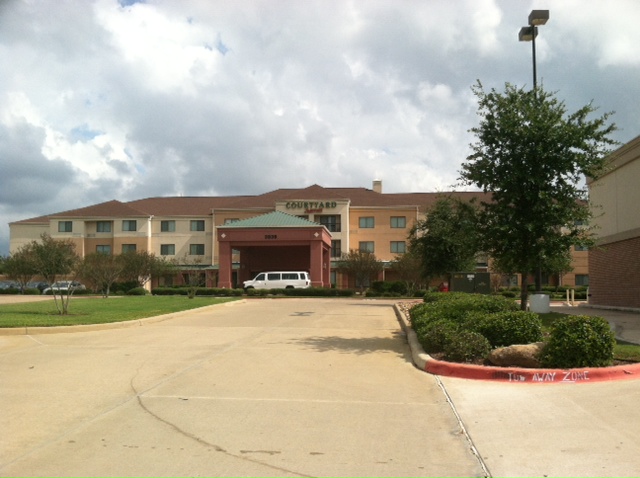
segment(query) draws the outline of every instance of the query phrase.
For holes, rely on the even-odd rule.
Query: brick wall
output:
[[[616,242],[593,248],[589,252],[590,303],[596,305],[640,308],[640,237],[622,241]]]

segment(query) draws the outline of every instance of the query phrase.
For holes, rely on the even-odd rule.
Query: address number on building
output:
[[[273,234],[269,235],[266,235],[264,236],[265,240],[273,240],[277,239],[277,235]]]

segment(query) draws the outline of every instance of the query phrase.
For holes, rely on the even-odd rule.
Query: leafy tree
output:
[[[77,271],[77,267],[79,263],[80,259],[76,253],[74,243],[71,239],[59,240],[54,239],[46,233],[41,235],[41,242],[33,241],[27,246],[32,249],[34,259],[35,269],[49,284],[53,285],[59,276],[67,276]],[[57,310],[62,315],[68,314],[68,308],[71,296],[74,290],[71,286],[67,290],[57,289],[52,287],[52,293]],[[57,298],[58,294],[60,297],[60,304]]]
[[[172,266],[169,262],[161,258],[156,257],[155,254],[145,251],[134,251],[121,254],[121,258],[124,266],[120,279],[137,283],[139,287],[144,287],[146,283],[150,280],[152,276],[158,276],[171,270]]]
[[[443,196],[434,203],[426,212],[426,219],[417,222],[413,227],[410,233],[411,247],[421,259],[423,277],[430,279],[438,277],[448,276],[451,272],[475,270],[476,258],[479,251],[477,215],[477,209],[475,205],[450,196]]]
[[[18,249],[15,253],[6,258],[4,262],[4,270],[8,277],[19,283],[22,291],[26,288],[28,284],[38,272],[36,268],[36,264],[34,250],[32,244],[26,244]]]
[[[409,247],[408,251],[404,254],[397,256],[391,266],[392,269],[397,272],[399,279],[405,283],[407,287],[407,294],[412,295],[415,290],[419,288],[423,281],[422,266],[422,257],[411,247]]]
[[[112,286],[120,277],[125,267],[125,263],[121,255],[114,255],[103,253],[93,253],[84,257],[80,266],[80,276],[90,283],[96,291],[101,291],[104,298],[108,298]]]
[[[382,263],[378,261],[374,253],[368,251],[356,250],[352,249],[347,253],[343,253],[338,269],[354,278],[356,286],[360,288],[362,293],[365,287],[378,273],[382,271]]]
[[[190,256],[185,253],[180,264],[183,271],[183,276],[187,285],[187,294],[188,298],[193,299],[196,295],[198,288],[204,286],[206,282],[206,278],[205,275],[200,267],[202,263],[202,259],[197,256]]]
[[[470,130],[477,138],[471,146],[473,152],[462,167],[461,180],[465,185],[474,185],[493,195],[492,201],[482,204],[479,223],[483,247],[500,266],[500,270],[517,272],[522,275],[521,306],[525,310],[527,300],[528,274],[546,268],[573,245],[591,245],[593,241],[589,230],[575,224],[586,223],[591,215],[585,188],[579,186],[585,175],[596,179],[603,171],[606,157],[615,141],[608,137],[616,128],[614,124],[607,124],[611,112],[594,119],[588,119],[596,109],[590,104],[569,115],[565,104],[540,87],[528,92],[507,83],[503,93],[493,89],[487,94],[479,81],[472,91],[478,97],[480,125]]]

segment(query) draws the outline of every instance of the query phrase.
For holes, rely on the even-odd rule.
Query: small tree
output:
[[[196,296],[198,288],[204,286],[206,281],[202,270],[200,267],[202,263],[202,259],[198,256],[189,256],[186,252],[180,264],[183,271],[183,276],[187,285],[187,292],[188,298],[192,299]]]
[[[423,281],[422,266],[422,257],[416,253],[412,247],[409,247],[409,250],[404,254],[397,256],[391,266],[391,267],[398,275],[399,279],[405,283],[407,288],[407,294],[412,295],[419,288]]]
[[[36,259],[32,244],[26,244],[18,249],[16,252],[7,258],[4,263],[4,270],[8,277],[14,280],[20,284],[21,291],[23,292],[27,285],[38,272],[36,266]]]
[[[68,314],[68,308],[71,296],[74,290],[74,287],[68,287],[67,290],[58,289],[53,287],[59,275],[67,276],[77,271],[77,267],[80,259],[75,252],[75,245],[71,239],[59,240],[54,239],[46,233],[41,235],[41,242],[33,241],[28,245],[33,251],[35,269],[52,287],[51,289],[55,304],[59,314],[64,315]],[[60,297],[60,304],[57,298],[58,294]]]
[[[6,263],[9,259],[9,256],[0,256],[0,274],[5,274],[6,272]]]
[[[153,277],[159,276],[166,272],[170,271],[173,267],[171,263],[161,258],[156,257],[155,254],[145,251],[134,251],[121,254],[121,260],[123,263],[123,268],[120,279],[127,281],[136,282],[139,287],[144,287],[147,282]]]
[[[585,176],[596,178],[604,171],[605,157],[616,142],[608,137],[616,128],[614,124],[607,124],[610,113],[592,120],[588,118],[596,109],[590,104],[569,115],[564,104],[542,88],[526,91],[507,84],[503,93],[492,90],[486,94],[479,82],[473,89],[479,103],[480,125],[470,130],[478,140],[470,146],[473,152],[462,167],[461,179],[465,185],[474,185],[492,194],[492,202],[483,203],[479,222],[483,248],[499,265],[500,270],[521,273],[521,307],[525,311],[527,302],[528,274],[543,268],[574,245],[589,245],[593,243],[589,230],[577,225],[579,222],[586,223],[591,215],[584,188],[578,186]]]
[[[438,277],[448,276],[451,272],[475,270],[476,259],[479,249],[477,214],[477,207],[472,202],[464,202],[459,199],[448,196],[442,196],[426,211],[427,219],[417,222],[411,230],[410,235],[411,248],[421,257],[422,271],[424,277],[430,279]]]
[[[104,298],[108,298],[112,286],[120,277],[125,266],[122,256],[118,256],[102,253],[93,253],[84,257],[80,266],[80,276],[90,283],[96,291],[101,291]]]
[[[356,250],[351,249],[348,253],[343,254],[338,267],[339,270],[346,273],[354,278],[356,286],[360,288],[361,292],[364,291],[365,286],[382,270],[382,263],[378,261],[374,253],[368,251]]]

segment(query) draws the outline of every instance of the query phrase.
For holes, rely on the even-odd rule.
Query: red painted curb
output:
[[[635,364],[596,368],[556,369],[530,369],[462,364],[430,359],[426,361],[424,370],[429,373],[444,376],[469,379],[527,383],[582,383],[621,380],[640,379],[640,363]]]

